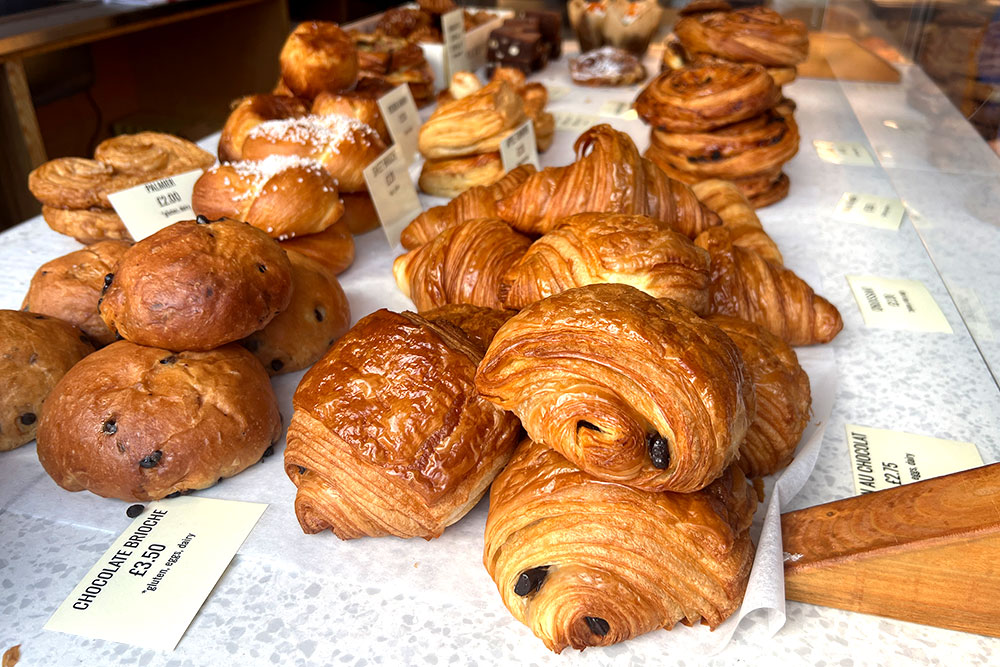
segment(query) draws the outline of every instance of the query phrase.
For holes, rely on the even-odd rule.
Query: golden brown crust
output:
[[[756,401],[756,414],[740,447],[740,457],[737,463],[749,478],[773,474],[789,464],[810,417],[811,401],[809,378],[800,365],[793,349],[781,339],[759,326],[741,319],[722,315],[711,315],[706,320],[723,330],[740,350],[754,386]]]
[[[610,645],[656,629],[701,622],[715,628],[741,605],[755,552],[748,531],[757,503],[753,488],[734,465],[703,491],[688,494],[648,492],[600,481],[579,470],[558,453],[526,440],[491,489],[483,561],[509,611],[554,651]],[[522,597],[514,589],[524,574],[536,584]]]
[[[530,438],[560,452],[583,470],[599,478],[647,490],[689,492],[701,489],[715,479],[734,460],[753,414],[753,390],[737,348],[719,329],[706,323],[687,308],[669,299],[657,300],[632,287],[619,284],[601,284],[572,289],[528,306],[499,329],[477,373],[477,388],[485,397],[517,414]]]
[[[743,190],[748,192],[748,198],[752,205],[757,209],[765,207],[784,199],[788,194],[790,187],[790,181],[788,176],[783,172],[779,172],[778,176],[769,182],[767,186],[760,190],[749,190],[742,179],[738,179],[736,182]]]
[[[712,12],[681,18],[675,25],[674,31],[686,49],[693,54],[704,53],[735,62],[751,62],[769,66],[793,66],[806,60],[809,44],[808,35],[805,24],[795,19],[786,19],[773,10],[762,7],[753,7],[727,12]]]
[[[245,337],[262,328],[289,304],[291,293],[290,261],[277,242],[250,225],[232,220],[222,220],[203,224],[192,221],[176,223],[135,244],[121,258],[100,304],[101,317],[125,339],[139,344],[176,350],[208,350]]]
[[[59,233],[71,236],[81,243],[86,244],[94,243],[104,240],[124,240],[131,241],[132,238],[120,217],[111,209],[100,208],[78,209],[63,209],[42,205],[42,217],[50,228]]]
[[[44,403],[59,380],[79,361],[95,350],[85,334],[70,323],[46,315],[22,311],[0,310],[0,452],[14,449],[34,439]]]
[[[281,437],[281,422],[277,402],[266,373],[249,352],[233,344],[206,352],[176,352],[119,341],[87,357],[66,374],[50,395],[39,426],[37,454],[43,467],[56,483],[70,491],[88,490],[98,495],[130,501],[156,500],[177,492],[207,488],[261,460],[265,450]]]
[[[420,312],[439,306],[462,303],[500,309],[504,308],[499,297],[501,278],[510,267],[524,255],[531,243],[530,239],[516,232],[501,220],[494,218],[480,218],[467,221],[447,229],[430,242],[396,258],[393,265],[393,273],[398,287],[415,305]]]
[[[98,306],[106,275],[113,272],[119,259],[131,245],[131,242],[109,240],[98,242],[45,263],[35,273],[22,303],[22,309],[60,319],[80,328],[96,346],[103,346],[115,341],[115,334],[108,327],[100,316]]]
[[[318,262],[334,275],[340,274],[352,264],[355,256],[355,246],[351,232],[345,221],[341,220],[319,233],[300,236],[279,242],[282,248],[288,251],[296,251]]]
[[[428,159],[423,164],[418,182],[421,191],[434,196],[454,198],[474,186],[489,186],[504,176],[504,172],[499,151],[462,157],[436,160]]]
[[[389,134],[375,96],[363,93],[345,91],[338,93],[324,92],[317,96],[312,105],[311,113],[318,115],[339,114],[352,117],[369,126],[375,130],[385,145],[391,144],[392,140]]]
[[[646,178],[647,196],[648,200],[647,215],[656,219],[689,238],[693,239],[705,229],[721,224],[719,217],[712,211],[703,205],[688,186],[682,182],[671,178],[657,165],[646,158],[642,158],[642,165]]]
[[[708,253],[693,245],[687,237],[664,228],[662,224],[651,218],[633,215],[582,213],[564,219],[552,230],[533,243],[524,256],[505,273],[501,287],[501,299],[510,308],[520,309],[531,303],[574,287],[603,283],[620,283],[632,286],[656,298],[670,297],[698,313],[706,313],[708,306],[709,260]]]
[[[44,163],[29,173],[28,180],[29,191],[44,205],[55,208],[87,209],[93,207],[109,207],[106,196],[108,192],[114,191],[113,178],[113,170],[109,165],[93,160],[82,158],[67,157],[51,160]]]
[[[240,100],[228,117],[221,133],[218,151],[220,162],[235,161],[243,158],[242,148],[247,135],[251,130],[265,121],[295,118],[308,114],[309,108],[304,102],[290,94],[285,95],[275,94],[267,94],[251,95]]]
[[[783,264],[783,258],[776,244],[763,229],[752,205],[737,185],[729,181],[713,179],[693,184],[690,188],[703,204],[716,213],[730,232],[732,243],[753,251],[766,259],[779,265]]]
[[[370,195],[366,192],[348,193],[341,192],[341,198],[344,204],[344,214],[342,220],[352,234],[358,235],[379,227],[380,223]]]
[[[420,129],[418,140],[418,149],[428,159],[439,159],[457,157],[497,151],[501,141],[526,119],[523,102],[511,85],[504,81],[498,80],[465,97],[440,106]]]
[[[299,96],[312,99],[325,91],[335,92],[351,88],[356,82],[359,68],[357,51],[352,40],[337,24],[323,21],[307,21],[298,25],[287,38],[279,56],[282,80],[289,89]]]
[[[133,175],[142,179],[138,182],[145,182],[198,169],[207,169],[215,163],[215,157],[188,140],[168,134],[155,132],[141,132],[133,135],[121,135],[104,140],[97,147],[94,154],[95,160],[111,165],[116,174]]]
[[[792,83],[797,77],[797,68],[793,66],[788,67],[771,67],[767,68],[767,72],[771,77],[775,85],[779,87]]]
[[[481,353],[485,353],[497,331],[517,311],[511,310],[501,310],[465,304],[449,304],[425,311],[420,315],[429,321],[439,325],[448,325],[458,328],[473,342],[481,348]]]
[[[475,345],[454,328],[435,325],[417,315],[379,310],[358,322],[303,378],[293,398],[294,410],[285,453],[286,472],[298,488],[295,506],[300,525],[307,534],[332,529],[341,539],[385,535],[433,538],[471,509],[510,456],[520,435],[516,419],[478,396],[472,382],[480,354]]]

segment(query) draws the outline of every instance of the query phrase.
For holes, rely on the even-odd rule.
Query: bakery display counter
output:
[[[61,490],[39,466],[34,443],[0,455],[0,531],[7,549],[0,559],[0,650],[21,643],[22,664],[180,665],[197,664],[654,664],[671,658],[678,664],[790,663],[795,664],[989,663],[997,639],[794,602],[744,617],[728,645],[703,627],[654,632],[610,647],[553,655],[506,611],[481,560],[487,500],[435,540],[363,539],[343,543],[330,533],[304,535],[294,515],[295,489],[281,466],[282,439],[272,457],[196,495],[266,503],[269,507],[173,652],[161,652],[42,630],[47,619],[128,523],[125,502]],[[1000,391],[991,370],[1000,367],[991,321],[999,322],[992,285],[1000,280],[995,267],[1000,233],[986,214],[996,209],[998,162],[955,113],[943,119],[929,116],[906,103],[912,90],[935,96],[918,70],[904,67],[901,84],[860,84],[802,78],[785,88],[796,104],[801,143],[799,153],[783,168],[792,181],[788,198],[757,212],[791,268],[840,309],[845,327],[831,344],[802,350],[802,357],[826,360],[836,368],[836,378],[813,390],[833,399],[816,465],[801,490],[784,509],[807,507],[855,495],[845,426],[851,424],[975,443],[985,464],[1000,461]],[[552,147],[540,156],[541,166],[568,164],[579,128],[603,121],[630,135],[642,151],[649,145],[649,129],[627,111],[640,87],[583,88],[572,85],[566,63],[576,50],[570,46],[565,57],[530,78],[547,85],[557,129]],[[866,327],[848,282],[846,275],[921,281],[938,304],[951,334]],[[356,237],[356,262],[340,276],[355,321],[377,309],[403,310],[412,307],[393,281],[392,262],[398,253],[378,228]],[[38,265],[80,246],[50,230],[39,216],[0,234],[0,308],[17,309]],[[846,223],[833,214],[845,192],[901,199],[906,211],[898,231]],[[875,158],[868,166],[829,163],[821,159],[813,141],[858,143]],[[291,396],[303,373],[275,376],[273,383],[285,425],[292,412]],[[659,51],[654,47],[646,57],[650,72],[658,69]],[[214,153],[219,136],[199,142]],[[424,208],[444,201],[421,195]],[[157,633],[157,619],[150,618],[147,631]]]

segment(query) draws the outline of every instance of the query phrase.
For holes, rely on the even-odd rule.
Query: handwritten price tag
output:
[[[455,72],[462,71],[471,71],[468,55],[466,51],[466,43],[464,21],[464,10],[460,8],[451,11],[441,16],[443,39],[444,37],[445,69],[446,76],[445,87]]]
[[[875,162],[867,149],[863,144],[852,142],[845,142],[814,140],[813,144],[818,155],[824,161],[835,164],[867,166],[874,166]]]
[[[139,241],[176,222],[194,218],[191,201],[194,184],[202,174],[202,170],[199,169],[143,184],[109,195],[109,201],[135,241]]]
[[[834,217],[839,220],[855,224],[859,224],[877,228],[895,231],[899,229],[905,210],[903,204],[899,199],[880,197],[873,195],[854,193],[845,193],[840,200],[835,210]]]
[[[538,170],[539,164],[537,146],[532,122],[528,119],[511,134],[502,140],[500,146],[500,152],[503,167],[506,173],[523,164],[530,163]]]
[[[394,143],[399,145],[404,159],[407,165],[413,161],[417,148],[419,127],[421,123],[419,113],[414,101],[409,85],[403,83],[376,101]]]
[[[866,325],[875,328],[931,332],[954,333],[937,303],[924,285],[919,281],[883,278],[874,276],[847,276],[848,281],[860,309]]]
[[[598,113],[601,115],[624,119],[625,120],[636,120],[638,117],[637,112],[632,107],[632,102],[614,101],[606,101],[599,109]]]
[[[856,494],[860,495],[983,466],[983,461],[974,443],[941,439],[919,435],[847,424],[846,431]]]
[[[416,190],[407,170],[407,165],[398,144],[394,144],[368,166],[363,173],[377,213],[390,245],[395,249],[399,244],[399,240],[402,229],[420,213],[422,209]]]
[[[191,497],[152,502],[116,540],[46,623],[45,629],[159,650],[173,650],[196,614],[267,507],[263,504]]]
[[[581,132],[601,122],[598,116],[564,111],[554,111],[553,115],[555,119],[555,126],[557,130],[576,132]]]

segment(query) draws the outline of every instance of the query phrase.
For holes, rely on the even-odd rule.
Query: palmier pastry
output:
[[[716,213],[730,232],[732,244],[752,250],[766,259],[779,265],[783,264],[783,258],[776,244],[764,230],[752,206],[736,184],[722,180],[712,179],[691,185],[693,192],[704,205]]]
[[[156,500],[175,494],[206,488],[257,463],[283,434],[277,402],[265,370],[251,354],[235,344],[204,352],[177,352],[118,341],[87,357],[62,378],[46,402],[38,432],[37,453],[42,466],[58,485],[69,491],[87,490],[98,495],[130,501]]]
[[[95,349],[86,336],[70,323],[45,315],[22,311],[0,310],[0,451],[7,451],[21,446],[34,439],[43,404],[58,381],[79,361]]]
[[[679,181],[671,178],[652,161],[642,157],[642,167],[645,174],[648,204],[646,214],[693,240],[699,234],[706,229],[721,224],[719,217],[711,210],[702,204],[690,187]]]
[[[419,151],[428,159],[442,159],[495,151],[499,150],[500,142],[526,119],[522,101],[511,85],[503,81],[496,81],[489,84],[477,92],[439,107],[420,129],[418,140]]]
[[[468,156],[435,160],[426,160],[423,164],[418,182],[421,191],[434,196],[452,198],[456,197],[470,188],[479,185],[490,185],[503,177],[504,171],[499,151]]]
[[[639,59],[628,51],[608,45],[588,51],[570,60],[569,67],[571,77],[574,83],[587,86],[626,86],[638,83],[645,79],[646,71]]]
[[[537,170],[532,164],[524,164],[512,170],[490,186],[474,186],[465,191],[445,205],[430,208],[415,218],[402,232],[400,240],[404,248],[412,249],[430,241],[447,228],[471,219],[497,217],[497,200],[509,195]]]
[[[552,230],[533,243],[524,256],[506,272],[502,282],[501,297],[506,306],[516,309],[571,288],[600,283],[626,283],[657,298],[670,297],[698,313],[706,313],[708,306],[709,260],[708,253],[693,245],[687,237],[667,229],[653,219],[644,216],[617,214],[583,213],[565,218]]]
[[[351,316],[347,298],[336,277],[321,264],[304,255],[291,251],[288,256],[291,265],[292,295],[289,305],[263,328],[242,341],[242,345],[257,357],[270,375],[296,371],[311,365],[321,357],[328,348],[350,328]]]
[[[706,319],[724,331],[739,349],[754,386],[756,402],[756,414],[740,447],[739,466],[750,478],[773,474],[788,465],[810,417],[811,401],[809,378],[800,365],[793,349],[781,339],[757,325],[742,319],[720,315],[712,315]]]
[[[439,325],[446,325],[457,327],[473,342],[481,348],[481,352],[485,353],[497,331],[517,311],[509,310],[501,310],[465,304],[449,304],[425,311],[420,315],[429,321]]]
[[[701,621],[714,629],[741,605],[755,553],[748,532],[757,503],[756,492],[734,465],[703,490],[690,494],[645,491],[599,480],[576,468],[557,452],[526,440],[491,487],[483,561],[509,611],[553,651],[611,645],[660,628],[671,629],[678,621],[690,625]]]
[[[220,162],[235,161],[243,158],[243,143],[251,130],[266,121],[301,117],[308,114],[309,108],[303,101],[288,95],[276,95],[260,94],[243,98],[233,109],[226,121],[221,133],[218,150]]]
[[[710,252],[711,258],[710,312],[738,317],[756,323],[791,345],[806,345],[830,342],[844,326],[837,308],[815,292],[792,271],[767,260],[751,250],[734,245],[727,227],[716,227],[703,232],[694,243]]]
[[[713,62],[694,65],[663,73],[654,79],[639,95],[634,104],[636,112],[649,124],[666,131],[683,133],[709,130],[757,116],[774,106],[782,94],[762,66],[749,64]]]
[[[104,240],[133,240],[121,219],[114,210],[109,208],[65,209],[42,205],[42,216],[49,227],[55,231],[72,237],[81,243],[88,244],[94,243]]]
[[[360,192],[366,190],[363,174],[363,170],[387,148],[375,130],[354,118],[340,115],[310,116],[284,120],[268,121],[259,125],[249,132],[243,145],[243,158],[251,160],[260,160],[270,155],[288,155],[314,159],[321,164],[336,181],[341,192]]]
[[[347,92],[335,93],[323,92],[313,102],[311,110],[313,114],[319,115],[338,114],[352,117],[367,125],[376,131],[384,144],[389,145],[392,141],[375,97],[354,92]]]
[[[528,306],[499,329],[479,368],[475,385],[483,396],[518,415],[529,437],[560,452],[575,465],[598,478],[646,490],[692,492],[707,486],[735,459],[754,412],[753,387],[736,346],[718,329],[673,300],[654,298],[626,284],[601,284],[571,289]]]
[[[794,66],[806,60],[809,46],[808,34],[804,23],[794,19],[786,19],[773,10],[762,7],[753,7],[727,12],[713,12],[680,18],[677,22],[673,31],[691,54],[707,54],[735,62],[751,62],[769,66]]]
[[[115,341],[115,335],[99,316],[98,305],[106,275],[113,272],[115,265],[132,243],[123,241],[108,240],[98,242],[45,263],[34,274],[22,304],[22,309],[60,319],[78,327],[99,347]]]
[[[417,315],[380,310],[362,319],[305,374],[293,398],[294,412],[289,428],[285,458],[286,472],[298,488],[294,510],[304,533],[316,533],[330,528],[341,540],[365,536],[436,537],[473,507],[508,460],[521,434],[516,418],[477,395],[473,380],[481,354],[478,347],[454,327],[436,325]]]
[[[380,222],[370,195],[366,192],[348,193],[341,192],[341,199],[344,204],[344,214],[342,220],[352,234],[358,235],[379,227]]]
[[[344,209],[334,179],[314,160],[294,156],[272,155],[260,161],[245,160],[222,164],[205,172],[194,185],[192,196],[192,207],[195,213],[213,219],[226,217],[249,223],[274,238],[282,240],[302,235],[319,233],[341,218]]]
[[[448,304],[468,304],[494,308],[503,308],[499,295],[502,276],[524,255],[531,243],[529,238],[516,232],[501,220],[494,218],[480,218],[467,221],[445,230],[430,242],[396,258],[393,265],[393,273],[398,287],[421,311]]]
[[[280,246],[287,251],[295,251],[310,258],[324,266],[331,273],[336,275],[347,269],[353,262],[355,255],[355,245],[351,231],[342,219],[319,233],[299,236],[279,242]]]
[[[123,254],[114,272],[105,277],[105,292],[100,305],[101,316],[110,328],[126,339],[139,344],[176,350],[208,350],[245,337],[262,328],[288,305],[291,295],[291,278],[289,260],[277,242],[250,225],[232,220],[210,221],[200,217],[199,222],[189,221],[175,223],[138,242]]]
[[[54,208],[70,209],[111,208],[107,195],[135,184],[132,180],[115,176],[112,166],[93,160],[72,157],[56,158],[44,163],[29,173],[28,180],[29,190],[43,205]]]
[[[350,37],[334,23],[319,21],[306,21],[298,25],[287,38],[279,56],[282,80],[296,96],[312,99],[325,91],[334,92],[349,89],[356,83],[359,68],[357,51]]]
[[[215,157],[188,140],[168,134],[153,132],[141,132],[133,135],[121,135],[104,140],[96,147],[94,155],[96,160],[111,165],[116,173],[132,175],[140,177],[138,183],[154,180],[198,169],[207,169],[215,163]]]

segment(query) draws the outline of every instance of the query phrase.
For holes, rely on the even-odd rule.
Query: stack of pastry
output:
[[[145,183],[196,169],[206,169],[215,162],[214,157],[191,142],[171,135],[152,132],[143,132],[132,135],[123,135],[102,141],[95,150],[94,159],[74,158],[60,158],[44,163],[29,174],[28,185],[32,193],[42,204],[43,218],[53,230],[73,237],[85,244],[107,239],[131,239],[126,228],[111,206],[108,195]]]
[[[541,83],[526,83],[523,72],[510,68],[496,68],[490,83],[484,86],[472,72],[456,72],[448,89],[439,96],[439,107],[420,129],[417,146],[425,158],[418,184],[422,191],[432,195],[452,198],[475,186],[489,186],[505,176],[499,150],[501,141],[528,119],[532,121],[538,152],[546,151],[554,140],[555,118],[544,109],[549,95]]]
[[[433,100],[434,79],[432,71],[424,56],[423,51],[419,46],[403,38],[391,36],[377,30],[373,33],[363,33],[353,30],[349,33],[358,50],[360,69],[357,89],[366,94],[370,93],[377,97],[397,86],[404,83],[408,85],[418,107],[423,107]]]

